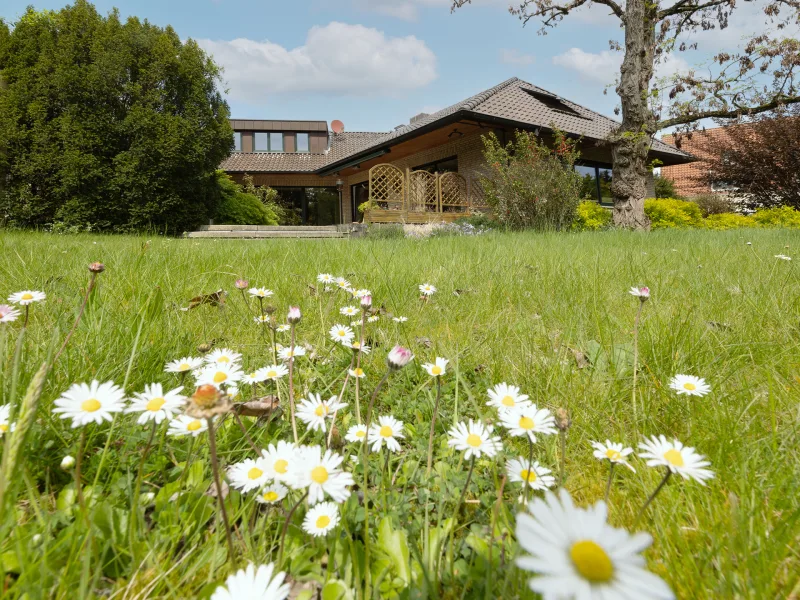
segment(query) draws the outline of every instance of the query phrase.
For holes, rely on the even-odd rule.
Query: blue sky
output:
[[[508,0],[479,0],[450,14],[450,0],[125,0],[94,2],[102,13],[117,5],[123,15],[135,15],[160,25],[172,25],[183,38],[195,38],[224,65],[232,116],[242,118],[343,120],[347,131],[386,131],[420,112],[437,110],[514,76],[521,78],[612,117],[617,100],[612,89],[604,96],[606,85],[613,82],[620,56],[608,50],[608,40],[620,39],[621,30],[605,8],[598,5],[566,19],[546,36],[537,35],[538,24],[531,22],[526,28],[507,11]],[[756,8],[748,5],[727,31],[698,35],[701,50],[678,54],[661,69],[664,74],[704,63],[713,51],[733,46],[756,25]],[[3,0],[0,16],[12,21],[32,2],[36,8],[61,8],[65,0]]]

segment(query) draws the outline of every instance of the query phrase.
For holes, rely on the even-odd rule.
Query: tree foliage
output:
[[[679,198],[675,188],[675,182],[671,179],[657,174],[654,179],[655,198]]]
[[[221,170],[216,172],[217,186],[220,196],[217,206],[215,221],[219,224],[266,225],[278,225],[279,218],[272,206],[264,203],[260,197],[249,190],[247,185],[241,187],[233,181],[230,176]]]
[[[177,233],[213,218],[219,196],[215,170],[232,148],[232,134],[228,121],[229,111],[218,86],[220,70],[193,40],[183,42],[171,27],[162,28],[132,17],[123,23],[115,10],[104,17],[86,0],[79,0],[58,12],[28,10],[12,28],[0,26],[0,173],[5,186],[0,197],[0,209],[12,223],[25,226],[44,226],[55,223],[106,230],[130,230],[150,227]]]

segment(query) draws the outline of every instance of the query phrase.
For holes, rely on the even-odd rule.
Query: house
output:
[[[710,165],[706,160],[709,156],[709,147],[726,139],[732,126],[706,129],[682,135],[680,141],[681,149],[695,157],[694,162],[669,165],[661,168],[661,176],[673,180],[675,184],[675,190],[678,195],[688,198],[706,194],[718,193],[727,195],[734,191],[729,184],[721,181],[714,181],[710,174]],[[676,143],[676,136],[672,134],[662,136],[662,142],[672,145]],[[732,127],[747,127],[747,125],[735,125]]]
[[[545,140],[551,139],[552,126],[580,139],[581,163],[578,170],[596,183],[596,200],[609,201],[607,184],[611,175],[611,150],[605,139],[617,125],[615,121],[517,78],[513,78],[432,114],[419,114],[390,132],[349,132],[341,122],[311,121],[231,120],[235,135],[235,150],[220,167],[240,182],[247,173],[256,184],[275,188],[284,203],[294,209],[296,224],[321,225],[348,223],[362,219],[357,208],[371,198],[373,207],[364,218],[375,222],[420,222],[428,220],[451,220],[485,205],[479,180],[486,171],[481,136],[493,131],[503,143],[512,139],[516,130],[534,131]],[[693,160],[691,156],[661,141],[654,140],[650,156],[665,165],[678,165]]]

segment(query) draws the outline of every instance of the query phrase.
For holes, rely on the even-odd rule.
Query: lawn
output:
[[[224,241],[3,232],[1,238],[0,297],[25,289],[45,291],[48,300],[31,306],[29,326],[21,337],[22,320],[0,324],[0,403],[18,406],[36,370],[58,351],[78,315],[94,260],[105,264],[76,331],[48,375],[35,415],[0,510],[0,564],[4,598],[206,598],[234,570],[213,484],[209,436],[166,436],[166,421],[155,429],[136,423],[137,415],[118,413],[114,421],[74,429],[51,411],[54,401],[75,382],[114,381],[130,396],[156,381],[172,390],[182,376],[164,372],[164,363],[198,353],[202,344],[239,351],[247,372],[274,362],[269,327],[256,323],[235,283],[238,277],[272,290],[276,321],[283,323],[290,304],[300,306],[304,317],[296,327],[298,344],[309,344],[308,355],[295,358],[294,385],[297,402],[312,392],[326,398],[340,394],[353,353],[327,337],[332,324],[351,324],[338,310],[357,303],[344,291],[325,292],[316,275],[328,272],[372,291],[374,306],[387,309],[364,332],[372,353],[361,357],[366,377],[359,381],[362,414],[386,370],[387,353],[397,343],[412,349],[415,359],[390,377],[375,399],[374,417],[390,414],[405,424],[399,453],[369,453],[367,497],[369,532],[366,546],[362,447],[343,438],[356,419],[354,385],[349,379],[331,444],[355,479],[350,497],[340,505],[341,522],[325,536],[312,537],[301,528],[308,507],[298,490],[272,506],[231,488],[226,501],[238,566],[277,562],[303,598],[328,581],[323,599],[364,597],[365,552],[369,552],[371,597],[536,598],[526,585],[532,574],[517,567],[516,518],[524,491],[506,477],[505,460],[527,455],[528,442],[509,436],[488,401],[487,389],[502,381],[519,386],[540,408],[568,410],[572,423],[565,435],[564,486],[579,507],[603,500],[610,463],[594,458],[590,441],[616,440],[637,450],[627,458],[636,471],[617,467],[609,494],[609,522],[630,529],[640,507],[665,474],[636,455],[646,436],[665,434],[707,457],[716,476],[705,485],[673,475],[636,526],[654,537],[645,555],[648,569],[666,581],[679,598],[787,598],[800,593],[800,459],[800,299],[797,263],[774,258],[800,247],[800,234],[783,230],[738,230],[729,232],[665,231],[652,233],[502,234],[421,240]],[[470,460],[447,444],[449,428],[470,418],[493,424],[504,445],[499,455],[477,459],[466,489]],[[282,410],[262,419],[241,418],[257,447],[293,438],[286,376],[277,383]],[[217,418],[216,449],[222,468],[257,456],[232,416]],[[450,359],[441,382],[431,476],[426,478],[430,426],[437,384],[420,366],[438,357]],[[561,436],[538,435],[532,457],[560,481]],[[678,395],[668,385],[676,373],[702,376],[712,389],[705,397]],[[628,289],[648,285],[652,296],[641,308],[635,402],[633,391],[634,322],[640,302]],[[82,507],[77,497],[73,469],[60,467],[64,455],[78,456],[83,432]],[[203,304],[184,312],[191,298],[221,289],[229,292],[224,307]],[[324,445],[328,436],[297,423],[302,443]],[[439,291],[421,302],[418,285],[431,283]],[[0,438],[5,462],[16,432]],[[275,392],[275,383],[262,383],[257,395]],[[284,541],[281,536],[286,516],[296,503]],[[289,346],[289,333],[280,332],[277,341]],[[252,388],[241,385],[245,401]]]

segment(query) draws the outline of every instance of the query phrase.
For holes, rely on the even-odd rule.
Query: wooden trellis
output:
[[[477,177],[472,177],[469,181],[469,200],[470,210],[476,212],[486,212],[490,210],[486,197],[481,178]]]
[[[408,187],[409,211],[417,211],[421,212],[426,211],[438,212],[438,183],[436,175],[425,171],[412,171],[408,173]]]
[[[398,210],[405,210],[405,177],[403,172],[392,164],[379,164],[372,167],[369,171],[369,197],[373,205],[381,209]]]
[[[454,172],[448,172],[443,174],[439,177],[440,199],[441,212],[464,212],[468,209],[467,184],[466,179],[458,173]]]

